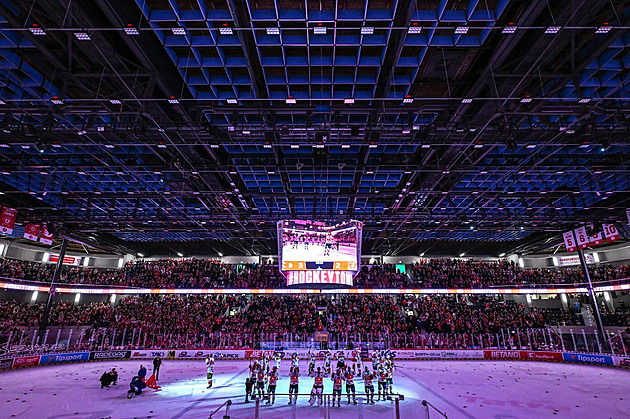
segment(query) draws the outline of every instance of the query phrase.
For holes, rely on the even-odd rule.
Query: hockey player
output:
[[[335,398],[340,408],[341,395],[342,385],[343,378],[342,377],[341,369],[337,369],[335,373],[330,377],[333,382],[333,388],[332,405],[334,408],[335,402]]]
[[[346,366],[345,363],[346,358],[344,353],[342,353],[338,355],[338,358],[336,368],[342,370],[340,371],[345,371]]]
[[[213,384],[213,377],[214,359],[212,356],[212,354],[208,354],[206,357],[205,362],[207,369],[207,380],[208,384],[207,388],[211,388]]]
[[[293,353],[291,357],[291,369],[298,368],[299,366],[299,357],[297,353]]]
[[[268,375],[268,396],[267,405],[271,404],[272,406],[275,402],[275,396],[277,381],[279,376],[277,367],[273,367],[272,371]]]
[[[331,356],[330,352],[326,352],[325,356],[324,365],[324,373],[327,377],[328,376],[331,374]]]
[[[269,370],[269,365],[270,359],[269,355],[265,354],[262,359],[262,368],[264,373],[266,374]]]
[[[298,366],[291,369],[290,377],[289,394],[289,400],[288,404],[291,405],[293,400],[296,405],[298,395],[299,375],[300,375]],[[296,394],[293,396],[291,395]]]
[[[383,365],[382,367],[382,364],[378,371],[378,397],[377,401],[380,401],[382,395],[384,401],[386,398],[386,394],[388,393],[387,388],[387,374]]]
[[[356,391],[354,381],[354,372],[349,370],[344,375],[346,387],[346,391],[348,400],[348,404],[350,404],[350,394],[352,393],[353,402],[356,406],[357,403],[356,398]]]
[[[367,400],[367,404],[368,403],[374,404],[374,388],[373,384],[374,374],[369,371],[367,365],[363,374],[364,385]]]
[[[322,394],[324,390],[322,373],[320,367],[318,367],[316,372],[314,372],[314,382],[313,387],[311,392],[311,396],[308,403],[312,406],[317,399],[318,405],[322,406]]]
[[[361,373],[362,369],[363,371],[362,364],[362,359],[361,352],[360,348],[357,352],[355,359],[356,359],[357,369],[358,373]]]
[[[257,372],[259,368],[257,361],[253,361],[255,362],[249,366],[250,373],[249,374],[249,378],[255,381]]]
[[[256,375],[256,388],[258,395],[259,398],[264,399],[265,397],[264,387],[265,385],[265,374],[262,369],[258,368]]]
[[[279,370],[280,368],[281,363],[282,359],[282,353],[280,352],[276,352],[275,355],[275,360],[276,364],[275,368]]]
[[[389,396],[393,396],[393,374],[395,367],[393,359],[390,357],[388,357],[386,363],[385,362],[386,367],[387,379],[387,387],[389,392]],[[389,400],[393,399],[390,397],[388,397],[388,401]]]
[[[310,375],[314,373],[316,361],[315,354],[309,352],[310,357],[309,358],[309,369],[308,374]]]
[[[379,364],[379,359],[377,351],[373,351],[372,354],[371,359],[372,357],[372,370],[377,372]]]

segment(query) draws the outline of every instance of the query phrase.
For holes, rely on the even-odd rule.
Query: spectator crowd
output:
[[[286,280],[276,265],[256,264],[229,265],[215,260],[199,259],[164,259],[153,261],[140,260],[128,263],[119,269],[101,269],[89,267],[63,266],[59,282],[81,285],[116,286],[147,288],[280,288],[286,286]],[[543,269],[525,269],[510,261],[486,262],[461,259],[425,259],[407,267],[408,273],[400,273],[393,264],[363,266],[354,279],[356,288],[481,288],[501,286],[511,287],[553,285],[557,284],[576,285],[585,283],[581,268]],[[0,277],[5,279],[30,281],[44,283],[51,281],[55,265],[7,259],[0,259]],[[590,268],[591,280],[597,283],[609,282],[630,277],[630,265],[616,266],[600,264]]]

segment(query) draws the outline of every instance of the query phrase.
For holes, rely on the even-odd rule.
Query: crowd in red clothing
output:
[[[59,282],[83,285],[97,285],[154,288],[281,288],[286,286],[286,280],[276,265],[256,264],[230,265],[215,260],[199,259],[163,259],[155,261],[140,260],[128,263],[119,269],[102,269],[64,266],[62,270]],[[409,266],[406,273],[400,273],[393,264],[363,266],[354,279],[355,288],[480,288],[500,286],[531,286],[547,284],[583,284],[584,280],[581,268],[545,269],[525,269],[510,261],[484,262],[460,259],[426,259]],[[11,279],[41,282],[51,282],[55,265],[6,259],[0,259],[0,277]],[[592,282],[608,282],[630,277],[630,265],[616,266],[602,264],[589,267]]]
[[[422,288],[460,287],[465,288],[480,288],[496,286],[527,286],[545,284],[581,284],[585,282],[584,276],[581,268],[544,269],[535,269],[521,268],[513,262],[505,260],[497,262],[483,262],[464,259],[427,259],[416,263],[409,269],[415,283]],[[588,267],[592,282],[606,282],[630,277],[630,265],[616,266],[601,264]]]

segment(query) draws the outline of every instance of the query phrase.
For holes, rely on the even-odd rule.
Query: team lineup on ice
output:
[[[366,365],[363,369],[363,363],[361,357],[357,351],[353,351],[351,362],[347,362],[345,355],[341,353],[336,359],[336,364],[333,370],[333,361],[331,352],[325,352],[323,366],[316,367],[317,358],[315,353],[308,352],[308,371],[307,376],[313,378],[313,384],[308,402],[311,406],[315,404],[321,405],[323,400],[324,379],[329,378],[333,382],[332,389],[333,394],[332,404],[341,407],[342,389],[344,385],[347,398],[347,404],[357,404],[355,380],[363,379],[367,403],[374,404],[374,381],[378,382],[377,401],[384,400],[392,400],[393,390],[393,373],[396,368],[390,351],[373,352],[372,356],[371,369]],[[249,367],[249,375],[246,380],[245,403],[250,403],[250,399],[259,398],[265,401],[267,405],[275,405],[277,384],[279,378],[283,354],[278,352],[272,357],[265,353],[260,361],[254,361]],[[301,374],[299,364],[300,359],[298,353],[293,353],[290,360],[289,381],[289,398],[288,405],[297,402]],[[210,353],[205,360],[207,371],[208,389],[212,388],[215,362]],[[271,362],[276,362],[272,368]]]

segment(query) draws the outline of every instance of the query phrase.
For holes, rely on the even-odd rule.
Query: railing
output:
[[[447,415],[443,412],[438,409],[432,404],[426,400],[422,400],[422,405],[426,407],[426,409],[427,419],[430,419],[430,408],[432,409],[441,416],[446,419],[447,419]]]
[[[204,333],[200,334],[170,333],[161,333],[141,328],[110,329],[85,326],[65,327],[52,326],[41,333],[36,327],[18,328],[0,335],[0,356],[6,353],[17,354],[36,354],[74,350],[89,351],[115,349],[189,349],[193,348],[222,349],[254,349],[290,351],[296,349],[329,350],[361,348],[368,351],[386,349],[493,349],[516,350],[568,351],[588,353],[604,353],[627,356],[630,346],[630,333],[624,330],[609,331],[607,342],[602,342],[594,330],[563,327],[540,329],[498,329],[492,333],[425,333],[417,334],[383,333],[328,333],[328,341],[318,342],[312,333]]]

